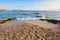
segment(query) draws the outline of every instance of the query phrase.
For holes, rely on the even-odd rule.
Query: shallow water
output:
[[[16,17],[17,20],[40,20],[41,19],[41,15],[42,17],[43,15],[48,17],[48,18],[60,20],[60,11],[26,11],[22,10],[24,11],[18,10],[14,10],[16,11],[10,11],[0,12],[0,21],[2,19],[6,19],[14,17]]]

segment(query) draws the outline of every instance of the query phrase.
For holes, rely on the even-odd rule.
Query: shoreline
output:
[[[13,21],[8,21],[4,23],[2,23],[2,25],[15,25],[13,24],[17,25],[18,23],[18,25],[22,23],[27,23],[40,26],[44,28],[49,28],[47,29],[51,28],[55,28],[60,27],[59,24],[55,24],[44,21],[40,21],[28,20],[23,21],[17,20],[11,20]],[[1,24],[0,24],[0,25],[1,25]]]

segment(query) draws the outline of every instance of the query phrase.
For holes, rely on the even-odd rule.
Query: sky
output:
[[[0,9],[12,9],[25,10],[60,10],[60,0],[0,0]]]

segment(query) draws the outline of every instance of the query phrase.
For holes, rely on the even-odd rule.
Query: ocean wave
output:
[[[29,17],[25,18],[15,18],[18,20],[39,20],[41,18],[33,17]]]

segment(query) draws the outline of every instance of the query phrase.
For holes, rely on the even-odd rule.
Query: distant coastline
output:
[[[4,9],[0,9],[0,12],[7,11]]]

